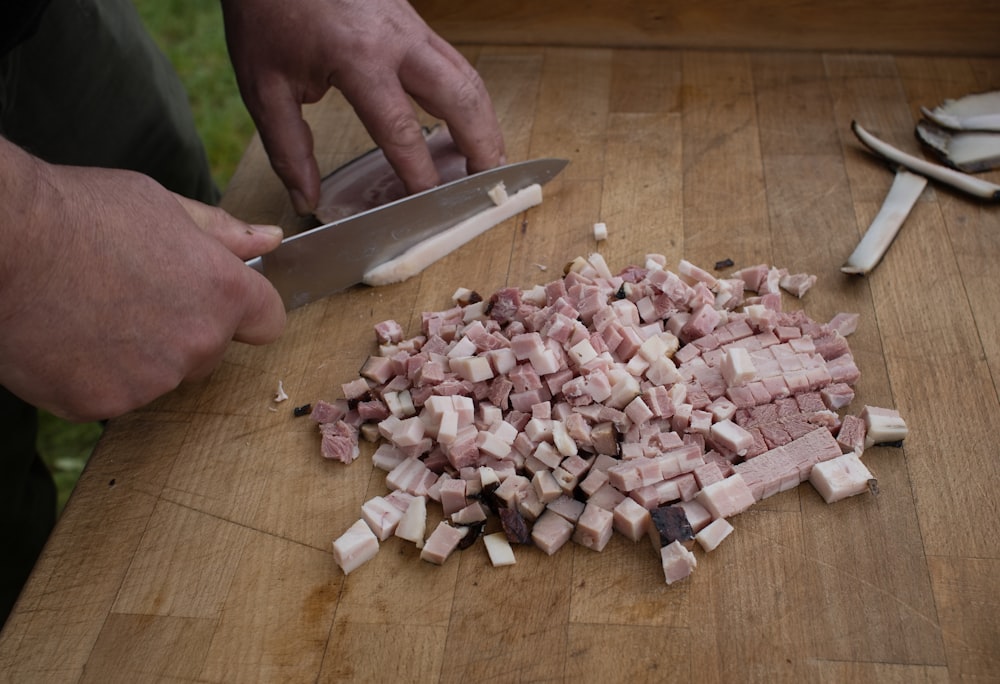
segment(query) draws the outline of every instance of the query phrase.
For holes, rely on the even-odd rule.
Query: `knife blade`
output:
[[[532,184],[544,184],[557,175],[569,161],[564,159],[545,158],[516,163],[477,173],[310,230],[286,238],[274,251],[245,262],[264,275],[279,292],[288,311],[358,284],[371,268],[396,257],[420,242],[492,206],[488,191],[502,181],[508,193],[512,194]]]

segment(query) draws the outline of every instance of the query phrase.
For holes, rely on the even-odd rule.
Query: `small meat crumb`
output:
[[[606,224],[603,222],[598,222],[593,225],[593,230],[594,238],[598,241],[605,241],[608,237],[608,232]]]
[[[734,266],[734,262],[731,258],[727,258],[716,262],[714,267],[716,271],[721,270]]]

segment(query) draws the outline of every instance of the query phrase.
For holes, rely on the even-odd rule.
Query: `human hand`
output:
[[[244,101],[256,124],[273,168],[289,190],[296,212],[310,214],[319,200],[320,180],[310,128],[302,117],[301,105],[318,101],[332,85],[341,90],[410,193],[436,186],[439,179],[408,95],[429,114],[445,121],[460,151],[467,159],[470,174],[505,163],[503,139],[490,98],[478,73],[453,47],[432,31],[405,0],[222,0],[229,50]]]
[[[0,258],[0,383],[26,401],[74,421],[111,418],[145,404],[188,380],[203,379],[218,365],[230,340],[259,344],[274,340],[284,328],[285,312],[279,295],[262,276],[245,265],[244,260],[274,249],[281,240],[280,228],[245,224],[221,210],[174,195],[146,176],[131,172],[47,165],[0,139],[3,160],[0,164],[0,226],[3,248]],[[16,169],[7,164],[13,158],[21,160]]]

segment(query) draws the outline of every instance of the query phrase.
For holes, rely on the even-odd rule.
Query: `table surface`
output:
[[[486,79],[505,130],[510,160],[562,156],[572,162],[546,189],[543,204],[493,229],[404,284],[341,293],[291,313],[283,339],[267,347],[233,346],[215,375],[110,423],[0,640],[0,681],[314,681],[318,680],[589,681],[692,679],[703,681],[912,681],[996,678],[1000,670],[1000,532],[997,374],[1000,369],[1000,209],[930,184],[881,265],[868,277],[847,277],[838,271],[886,196],[893,174],[858,145],[849,128],[853,119],[907,150],[920,153],[912,132],[921,105],[1000,86],[1000,59],[847,54],[469,46],[463,50]],[[335,397],[375,346],[373,324],[392,317],[415,333],[421,311],[443,309],[459,285],[483,292],[547,282],[572,258],[598,250],[617,269],[657,252],[708,267],[728,257],[739,266],[765,262],[819,277],[800,305],[817,321],[847,310],[862,318],[850,343],[862,372],[852,412],[867,404],[898,408],[911,428],[903,448],[871,448],[864,458],[878,478],[879,492],[827,505],[808,484],[765,500],[732,520],[736,532],[710,555],[697,548],[698,568],[689,579],[668,587],[651,547],[616,536],[602,553],[570,544],[551,557],[534,548],[518,548],[516,566],[492,569],[480,544],[439,566],[420,561],[413,545],[392,538],[368,564],[346,578],[334,564],[330,542],[358,518],[362,501],[385,491],[382,473],[371,468],[371,446],[350,467],[321,459],[315,425],[291,414],[291,406]],[[300,226],[255,140],[226,193],[225,206],[241,218]],[[338,95],[308,109],[321,166],[329,171],[371,145]],[[597,245],[590,231],[595,220],[608,223],[609,239]],[[277,408],[272,400],[280,380],[291,399]]]

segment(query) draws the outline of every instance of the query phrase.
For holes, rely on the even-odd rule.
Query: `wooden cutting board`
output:
[[[356,289],[294,311],[282,340],[265,348],[234,345],[209,382],[184,388],[110,424],[0,640],[0,681],[446,681],[939,681],[995,678],[1000,670],[1000,511],[996,503],[1000,296],[994,282],[1000,249],[1000,209],[930,185],[884,261],[869,278],[847,278],[838,270],[875,214],[892,180],[892,172],[861,149],[848,128],[852,119],[913,153],[917,107],[974,91],[1000,88],[1000,59],[841,54],[467,46],[464,50],[485,78],[506,132],[509,159],[566,156],[572,164],[546,188],[544,204],[491,230],[407,283],[379,289]],[[414,333],[422,311],[445,308],[460,285],[486,294],[506,285],[525,287],[558,277],[566,260],[598,250],[618,269],[656,252],[709,268],[726,257],[739,266],[765,262],[819,277],[799,305],[818,321],[842,311],[861,313],[860,329],[849,339],[862,373],[852,411],[868,404],[898,408],[912,428],[903,448],[872,448],[864,458],[877,477],[880,491],[827,506],[808,484],[768,499],[732,520],[736,532],[711,554],[697,549],[698,569],[688,580],[667,587],[652,547],[616,536],[600,554],[571,544],[550,557],[534,548],[518,548],[515,566],[492,569],[481,544],[455,555],[440,567],[421,561],[414,546],[393,538],[370,563],[345,578],[333,562],[330,542],[356,520],[363,500],[384,492],[383,473],[371,468],[371,447],[350,467],[321,459],[314,423],[292,415],[291,407],[337,396],[375,346],[372,325],[390,317]],[[226,194],[225,206],[243,219],[299,225],[255,140]],[[335,95],[309,110],[322,168],[330,170],[371,145],[348,107]],[[609,239],[596,245],[590,230],[596,220],[608,223]],[[290,398],[280,405],[272,401],[280,381]]]

